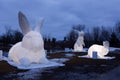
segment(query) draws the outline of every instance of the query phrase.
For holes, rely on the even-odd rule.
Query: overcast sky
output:
[[[4,26],[9,26],[13,29],[17,29],[20,30],[18,23],[18,12],[21,11],[26,15],[31,25],[31,26],[35,26],[36,21],[40,19],[40,18],[44,18],[45,19],[44,24],[41,30],[42,34],[45,35],[53,37],[55,37],[58,39],[63,39],[63,38],[70,30],[72,26],[72,25],[79,24],[84,24],[90,27],[93,26],[103,25],[108,26],[113,25],[116,23],[114,22],[120,21],[120,0],[0,0],[0,30],[2,34],[4,31]]]

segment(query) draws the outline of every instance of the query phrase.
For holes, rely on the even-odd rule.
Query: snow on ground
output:
[[[109,50],[110,51],[120,50],[120,48],[110,47]]]
[[[65,50],[63,51],[67,52],[71,52],[73,50],[69,48],[65,48]]]
[[[71,57],[75,56],[75,54],[71,54],[69,53],[64,55],[67,57]]]
[[[29,69],[40,68],[53,67],[60,66],[64,66],[64,64],[62,64],[62,59],[61,58],[61,62],[60,60],[61,63],[59,63],[54,60],[54,61],[51,60],[47,63],[35,64],[36,63],[31,64],[28,66],[24,66],[20,64],[18,64],[14,62],[8,58],[7,57],[3,57],[3,60],[7,61],[10,65],[17,67],[19,69]],[[65,61],[64,59],[63,61]]]
[[[116,57],[108,57],[106,56],[102,58],[96,58],[99,59],[114,59]],[[89,56],[88,55],[85,55],[81,56],[77,56],[80,58],[90,58]],[[91,58],[92,60],[93,59],[95,58]]]
[[[83,48],[83,51],[76,51],[72,50],[72,52],[87,52],[88,50],[88,48]]]
[[[70,59],[64,58],[53,58],[55,59],[50,59],[50,61],[54,62],[63,63],[69,60]]]

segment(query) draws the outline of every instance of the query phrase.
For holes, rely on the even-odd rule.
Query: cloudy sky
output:
[[[42,34],[45,35],[52,37],[56,37],[58,39],[63,39],[63,38],[70,30],[73,25],[80,24],[84,24],[89,27],[94,26],[103,25],[108,26],[113,25],[116,23],[114,22],[120,21],[120,0],[0,0],[0,32],[3,33],[4,33],[4,27],[7,26],[12,27],[10,28],[20,30],[18,23],[18,20],[17,15],[19,11],[22,11],[27,17],[30,23],[30,25],[34,27],[37,20],[41,19],[39,18],[43,18],[45,19],[44,24],[41,30]]]

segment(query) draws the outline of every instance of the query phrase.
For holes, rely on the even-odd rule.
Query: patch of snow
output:
[[[28,67],[26,66],[30,66],[30,60],[28,58],[24,57],[19,60],[21,64],[22,65]]]
[[[65,48],[65,50],[63,51],[67,52],[71,52],[73,50],[69,48]]]
[[[82,50],[87,52],[88,50],[88,48],[85,48]]]
[[[88,48],[83,48],[83,51],[76,51],[72,50],[72,52],[87,52],[88,50]]]
[[[53,67],[60,66],[64,66],[64,64],[60,63],[53,61],[55,62],[51,61],[48,61],[48,63],[44,63],[36,64],[35,63],[29,64],[29,66],[18,64],[9,59],[10,58],[5,57],[2,59],[6,61],[11,65],[17,67],[19,69],[29,69],[40,68]]]
[[[63,50],[53,50],[55,51],[50,50],[50,51],[46,53],[49,54],[55,53],[66,52]]]
[[[107,56],[100,58],[99,57],[96,59],[114,59],[116,57],[108,57]],[[80,58],[88,58],[93,59],[95,58],[91,58],[87,55],[82,55],[84,56],[77,56]]]
[[[51,61],[61,63],[68,61],[70,59],[64,58],[55,58],[50,60]]]
[[[120,50],[120,48],[110,47],[109,50],[110,51]]]
[[[66,57],[73,57],[75,55],[73,54],[65,54]]]

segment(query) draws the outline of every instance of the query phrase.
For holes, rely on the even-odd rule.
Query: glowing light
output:
[[[85,32],[82,31],[78,32],[79,34],[78,38],[74,45],[74,51],[83,51],[83,46],[85,45],[84,42],[84,33]]]
[[[34,31],[30,28],[29,23],[26,17],[23,13],[19,12],[19,20],[20,28],[21,28],[24,35],[24,36],[21,42],[19,42],[14,45],[13,46],[9,51],[8,57],[12,60],[18,64],[22,64],[26,66],[32,63],[47,63],[48,61],[46,57],[45,51],[44,48],[44,44],[42,36],[39,32],[38,30],[39,28],[37,27],[41,27],[42,23],[38,24],[37,25]]]
[[[88,50],[88,56],[92,58],[93,57],[93,53],[96,52],[97,57],[100,58],[104,58],[104,56],[108,54],[109,50],[109,42],[108,41],[104,41],[103,43],[103,47],[102,45],[99,45],[95,44],[91,46]],[[94,53],[94,55],[95,55],[95,54]]]

